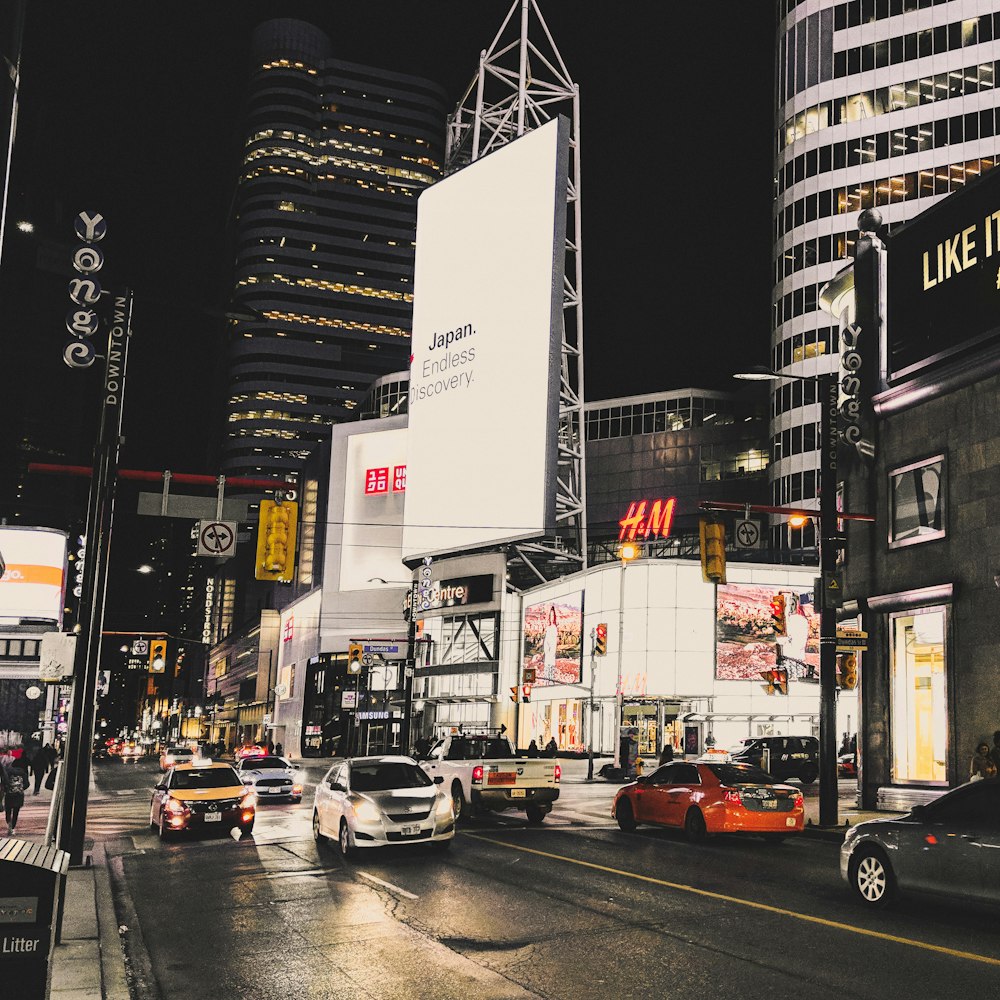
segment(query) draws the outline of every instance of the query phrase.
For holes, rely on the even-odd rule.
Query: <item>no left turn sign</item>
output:
[[[199,525],[198,544],[197,556],[223,557],[233,555],[235,550],[237,522],[201,521]]]

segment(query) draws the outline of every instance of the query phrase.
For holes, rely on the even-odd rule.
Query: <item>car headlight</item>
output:
[[[453,813],[453,802],[450,796],[443,795],[439,798],[436,810],[436,816],[439,818],[451,817]]]
[[[372,823],[380,821],[381,815],[379,808],[372,802],[366,799],[358,799],[353,802],[354,813],[358,820],[368,823]]]

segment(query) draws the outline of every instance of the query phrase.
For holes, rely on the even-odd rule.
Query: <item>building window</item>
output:
[[[943,537],[945,533],[945,456],[939,455],[890,472],[890,549]]]
[[[946,784],[947,739],[946,666],[946,607],[934,607],[891,615],[890,686],[890,716],[892,751],[892,778],[894,783]]]

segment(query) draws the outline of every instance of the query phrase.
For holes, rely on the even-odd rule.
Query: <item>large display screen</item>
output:
[[[344,513],[340,573],[340,591],[383,588],[387,582],[405,581],[406,571],[400,560],[400,548],[404,500],[407,488],[407,432],[404,428],[349,436],[347,444],[347,458],[344,473]]]
[[[2,526],[0,530],[0,551],[5,567],[0,584],[0,625],[17,626],[22,620],[34,620],[56,623],[61,626],[63,616],[67,561],[67,535],[61,531],[43,528],[21,528]]]
[[[419,197],[409,398],[409,466],[403,532],[404,558],[479,548],[506,541],[543,535],[555,527],[555,481],[565,240],[568,125],[562,117],[527,134],[425,190]]]
[[[813,595],[790,586],[732,584],[717,586],[716,645],[716,680],[760,680],[760,672],[780,665],[787,670],[789,680],[819,681],[819,651],[820,617],[813,607]],[[785,595],[787,636],[775,636],[770,600],[778,593]],[[777,654],[780,649],[781,663],[777,664]]]
[[[583,592],[573,594],[527,606],[524,611],[523,634],[524,638],[523,667],[525,671],[534,671],[534,684],[581,684],[582,663]]]
[[[937,203],[888,237],[887,259],[887,364],[889,380],[903,378],[926,366],[943,361],[978,344],[1000,338],[1000,172],[991,171],[965,189]]]

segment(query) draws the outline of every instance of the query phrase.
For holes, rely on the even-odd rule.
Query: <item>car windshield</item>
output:
[[[288,769],[288,763],[281,758],[275,757],[252,757],[241,762],[241,770],[274,769]]]
[[[387,763],[353,764],[351,771],[351,787],[353,791],[364,792],[374,792],[402,788],[426,787],[433,783],[422,769],[413,764],[402,762],[385,762]]]
[[[758,767],[745,764],[726,764],[720,763],[707,765],[710,771],[720,780],[721,784],[728,786],[743,784],[774,784],[776,779]]]
[[[242,784],[231,767],[219,768],[184,770],[174,770],[170,789],[200,789],[228,787]]]

